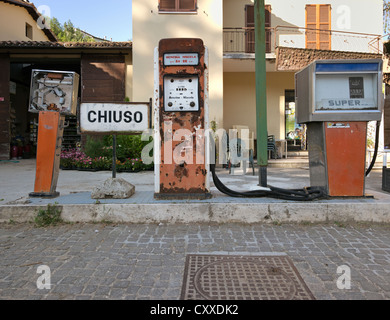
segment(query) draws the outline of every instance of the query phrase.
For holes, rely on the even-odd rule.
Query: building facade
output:
[[[38,28],[42,18],[33,4],[26,0],[0,0],[0,103],[0,159],[10,158],[10,147],[15,136],[29,136],[30,123],[35,115],[28,114],[28,102],[29,82],[32,69],[49,69],[73,71],[81,74],[80,101],[129,101],[146,102],[153,97],[154,83],[153,61],[154,49],[162,38],[202,38],[209,51],[209,92],[210,120],[215,122],[217,128],[228,130],[236,126],[247,126],[255,137],[256,131],[256,120],[254,30],[254,2],[250,0],[132,0],[133,42],[59,43],[51,30]],[[265,0],[267,94],[267,118],[268,134],[274,136],[276,140],[282,139],[299,140],[299,126],[295,120],[295,73],[316,59],[329,59],[382,58],[382,53],[383,7],[382,0]]]
[[[0,3],[0,11],[1,15],[0,24],[0,41],[14,40],[21,41],[55,41],[57,40],[54,34],[48,29],[43,29],[39,27],[38,20],[42,26],[44,24],[44,20],[38,12],[33,4],[26,0],[2,0]]]
[[[210,120],[216,122],[218,128],[230,129],[236,126],[247,126],[256,135],[256,121],[254,31],[254,0],[133,0],[133,49],[134,72],[133,86],[135,100],[144,100],[149,97],[153,89],[153,51],[161,38],[192,37],[203,39],[210,52]],[[300,139],[295,130],[300,127],[295,121],[295,90],[294,77],[295,73],[316,59],[331,59],[382,58],[381,37],[383,30],[382,12],[383,8],[382,0],[367,1],[363,0],[265,0],[267,94],[267,116],[268,134],[278,139]]]
[[[15,146],[36,148],[38,114],[28,113],[31,74],[33,69],[72,71],[80,74],[79,102],[100,102],[111,101],[120,102],[132,99],[133,90],[132,85],[132,42],[113,42],[109,41],[80,43],[74,42],[60,43],[49,29],[41,29],[42,19],[37,9],[31,2],[23,0],[0,0],[0,147],[0,159],[9,159],[14,157],[13,151]],[[66,121],[70,124],[64,131],[63,147],[74,147],[82,138],[78,131],[77,118],[68,116]],[[18,157],[24,156],[18,152]]]

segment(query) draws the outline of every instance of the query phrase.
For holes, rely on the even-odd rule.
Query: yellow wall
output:
[[[31,41],[31,39],[27,37],[25,33],[26,23],[32,26],[33,30],[33,41],[47,41],[49,40],[42,30],[38,27],[36,22],[27,11],[25,8],[20,7],[0,2],[0,41],[5,41],[9,40],[18,41]]]
[[[244,125],[249,126],[251,132],[256,133],[256,101],[255,72],[246,73],[233,72],[229,73],[224,73],[224,130],[230,129],[235,125]],[[267,118],[268,134],[275,135],[275,139],[284,139],[285,134],[284,132],[285,94],[285,90],[294,90],[294,73],[281,73],[271,72],[267,74]]]
[[[224,6],[223,11],[224,9],[223,17],[224,21],[223,26],[225,27],[234,28],[241,27],[245,27],[245,5],[251,5],[255,4],[252,1],[248,0],[224,0]]]
[[[180,14],[174,13],[170,14],[158,12],[158,0],[132,0],[133,24],[133,97],[134,101],[147,101],[153,96],[154,80],[153,64],[154,62],[154,48],[158,46],[159,40],[165,38],[201,38],[209,50],[209,66],[210,84],[209,89],[210,95],[209,99],[210,107],[210,119],[222,123],[223,117],[223,43],[222,20],[222,0],[198,0],[198,9],[196,14],[188,13]]]

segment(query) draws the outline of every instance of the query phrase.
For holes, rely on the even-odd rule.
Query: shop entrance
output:
[[[287,141],[287,145],[288,151],[296,151],[301,150],[302,142],[304,135],[304,130],[303,126],[297,123],[296,120],[295,95],[295,90],[285,90],[285,138]]]

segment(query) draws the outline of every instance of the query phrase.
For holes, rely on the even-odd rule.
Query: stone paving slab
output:
[[[0,299],[31,300],[150,300],[178,300],[181,292],[186,256],[192,254],[252,255],[271,254],[285,254],[291,259],[310,290],[317,300],[390,300],[390,225],[356,225],[324,224],[320,225],[288,224],[276,225],[254,224],[250,225],[236,224],[178,224],[174,225],[156,224],[89,224],[77,223],[45,228],[36,228],[30,224],[0,224]],[[40,265],[49,266],[51,274],[51,289],[37,289],[37,281],[41,275],[36,271]],[[337,273],[338,267],[347,266],[351,272],[351,289],[338,289],[337,280],[345,273]]]

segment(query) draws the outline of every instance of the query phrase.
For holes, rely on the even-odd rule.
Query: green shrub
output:
[[[40,209],[35,217],[34,222],[37,227],[43,227],[51,225],[55,226],[56,225],[63,222],[61,218],[61,209],[59,209],[56,205],[48,204],[47,208],[46,210],[42,209]]]
[[[104,140],[104,139],[93,137],[87,136],[87,140],[85,145],[84,147],[84,151],[87,156],[91,158],[106,157],[112,157],[112,148],[107,148],[107,146]]]
[[[144,147],[149,144],[152,138],[150,138],[150,141],[141,141],[141,135],[117,135],[116,142],[117,140],[117,145],[116,149],[117,159],[123,162],[124,161],[129,158],[132,159],[141,158],[141,153]],[[112,147],[112,135],[106,136],[103,138],[106,148]],[[111,151],[111,158],[112,156],[112,149]]]

